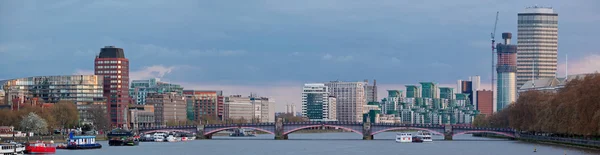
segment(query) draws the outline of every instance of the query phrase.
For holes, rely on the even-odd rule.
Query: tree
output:
[[[20,127],[25,131],[27,132],[31,132],[40,134],[44,134],[47,133],[48,130],[46,121],[36,114],[32,112],[30,112],[25,118],[24,116],[20,123]]]
[[[110,124],[109,119],[107,113],[107,111],[103,105],[99,105],[93,104],[95,105],[90,105],[89,109],[87,111],[94,126],[96,130],[102,131],[106,131],[110,130]]]
[[[56,120],[58,126],[62,127],[64,129],[70,127],[76,126],[78,123],[79,118],[78,117],[78,111],[75,104],[74,105],[73,101],[62,100],[52,106],[51,110],[53,115]]]

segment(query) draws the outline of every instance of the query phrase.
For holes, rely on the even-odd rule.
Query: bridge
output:
[[[516,137],[516,132],[514,129],[504,128],[481,128],[469,126],[453,125],[434,125],[412,124],[377,123],[361,122],[284,122],[279,120],[275,123],[254,123],[232,124],[213,124],[194,126],[168,127],[160,128],[145,128],[139,129],[140,133],[165,132],[178,132],[193,133],[202,139],[212,139],[212,135],[221,131],[240,128],[253,129],[274,135],[275,139],[282,140],[288,139],[288,135],[295,132],[303,129],[328,127],[337,128],[353,132],[362,136],[364,140],[372,140],[375,134],[396,130],[410,130],[427,131],[433,134],[444,135],[444,140],[452,140],[454,136],[463,134],[478,133],[491,133],[514,138]]]

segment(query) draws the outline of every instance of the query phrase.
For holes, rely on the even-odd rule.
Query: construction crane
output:
[[[492,85],[491,86],[492,92],[494,92],[498,93],[497,90],[494,90],[494,79],[495,65],[494,61],[495,61],[494,55],[495,57],[495,48],[496,50],[495,43],[495,37],[496,29],[498,21],[499,11],[497,11],[495,21],[494,27],[491,33],[491,38],[492,56],[492,62],[491,60],[492,66],[492,72],[491,81]],[[496,100],[493,94],[492,95],[492,104]]]

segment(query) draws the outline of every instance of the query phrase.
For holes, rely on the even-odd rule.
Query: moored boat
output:
[[[0,143],[0,154],[4,155],[8,154],[11,155],[15,154],[18,155],[22,155],[25,151],[25,146],[24,146],[21,144],[12,142],[10,143]]]
[[[404,143],[408,143],[412,142],[412,138],[413,138],[411,133],[398,133],[396,136],[396,142]]]
[[[421,137],[417,136],[413,136],[412,138],[412,142],[415,143],[422,143],[423,141],[423,139]]]
[[[109,146],[134,146],[139,145],[139,136],[134,136],[132,132],[122,129],[118,128],[113,130],[109,133],[108,132],[107,136],[109,139]]]
[[[56,151],[56,145],[55,145],[52,143],[46,143],[41,141],[37,141],[33,143],[27,143],[25,149],[25,153],[30,154],[54,154]]]
[[[434,141],[432,139],[431,133],[427,132],[420,132],[422,131],[418,132],[416,136],[422,139],[424,143],[425,142],[430,142]]]
[[[96,142],[95,138],[97,137],[93,136],[74,136],[72,132],[71,132],[68,139],[65,149],[98,149],[102,147],[102,145]]]

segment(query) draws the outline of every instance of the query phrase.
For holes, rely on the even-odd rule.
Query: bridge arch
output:
[[[238,127],[239,126],[235,126],[233,127],[227,127],[216,129],[206,133],[203,134],[206,135],[211,135],[218,132],[230,129],[245,128],[258,130],[260,131],[267,132],[267,133],[275,135],[275,133],[274,132],[259,128],[253,127],[248,127],[244,126]]]
[[[434,134],[440,135],[444,135],[444,134],[434,130],[425,128],[411,127],[396,127],[392,128],[389,128],[381,130],[376,132],[372,132],[371,135],[374,135],[382,132],[394,130],[414,130],[427,131]]]
[[[453,136],[465,134],[476,133],[490,133],[497,134],[513,138],[515,138],[515,135],[514,134],[510,134],[505,132],[489,131],[485,130],[474,130],[470,131],[466,131],[454,133]]]
[[[364,134],[360,131],[358,131],[351,128],[341,126],[333,125],[324,124],[321,124],[317,125],[311,125],[299,127],[283,133],[283,135],[287,135],[296,131],[298,131],[304,129],[316,127],[323,127],[321,126],[328,127],[339,128],[343,129],[347,131],[351,131],[358,134],[362,136]]]
[[[172,129],[161,129],[159,130],[150,130],[142,132],[140,133],[145,134],[159,132],[181,132],[193,134],[196,132],[192,132],[188,130]]]

